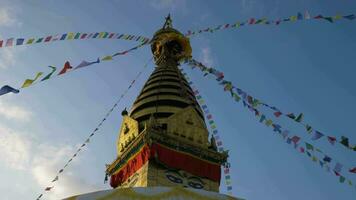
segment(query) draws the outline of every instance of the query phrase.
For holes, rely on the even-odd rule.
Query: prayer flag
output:
[[[69,70],[73,68],[70,64],[69,61],[66,61],[63,68],[62,69],[59,73],[58,75],[61,75],[65,73]]]
[[[24,39],[22,38],[20,38],[16,40],[16,45],[22,45],[24,41]]]
[[[345,177],[344,176],[340,176],[339,181],[340,183],[344,183],[345,179]]]
[[[106,61],[113,60],[112,56],[108,55],[109,56],[105,56],[105,57],[100,60],[102,61]]]
[[[311,133],[312,131],[312,127],[310,125],[306,124],[305,126],[308,133]]]
[[[309,157],[311,157],[311,153],[307,151],[306,152]]]
[[[52,181],[53,182],[57,181],[59,178],[57,175]]]
[[[290,19],[290,21],[296,21],[297,20],[297,16],[291,16]]]
[[[301,113],[296,117],[295,121],[300,122],[302,121],[303,117],[303,113]]]
[[[51,66],[47,66],[53,70],[40,81],[43,81],[49,79],[56,70],[56,67]]]
[[[65,40],[67,35],[68,34],[63,34],[60,39],[61,40]]]
[[[52,38],[52,36],[49,36],[45,38],[44,42],[50,42],[50,41]]]
[[[292,119],[295,119],[296,118],[294,114],[292,113],[288,113],[290,114],[285,115]]]
[[[320,166],[323,168],[324,164],[322,161],[319,161]]]
[[[26,43],[27,44],[32,44],[33,43],[35,39],[33,38],[29,39]]]
[[[314,150],[314,149],[313,145],[309,144],[310,143],[305,142],[306,148],[308,150]]]
[[[291,139],[292,143],[293,142],[296,146],[298,142],[299,142],[300,138],[301,137],[295,136],[294,135]]]
[[[330,144],[334,145],[336,141],[336,138],[331,136],[328,136],[327,138]]]
[[[282,135],[284,139],[289,135],[289,131],[287,130],[286,130],[282,132]]]
[[[53,187],[54,186],[50,187],[46,187],[45,190],[46,191],[50,191]]]
[[[303,18],[303,16],[299,11],[297,15],[298,20],[302,20]]]
[[[276,132],[281,133],[281,126],[278,124],[272,124],[273,129],[274,127],[273,131]]]
[[[349,172],[354,173],[356,173],[356,167],[352,168],[349,170]]]
[[[1,40],[0,43],[0,47],[4,46],[3,45],[3,40]]]
[[[253,18],[252,18],[249,20],[249,24],[254,24],[255,23],[255,19]]]
[[[93,64],[100,63],[100,59],[99,58],[95,61],[91,62],[84,61],[86,60],[83,61],[77,66],[74,68],[76,69],[88,66]]]
[[[69,32],[67,35],[67,40],[71,40],[74,39],[74,33],[73,32]]]
[[[258,122],[262,123],[266,118],[265,115],[262,114],[260,118],[260,121]]]
[[[0,96],[11,92],[14,93],[19,93],[19,90],[16,89],[8,85],[4,85],[6,86],[1,87],[0,92]]]
[[[348,147],[349,147],[349,142],[347,137],[343,136],[341,136],[341,140],[340,143],[345,146]]]
[[[315,156],[312,156],[312,161],[315,162],[318,160]]]
[[[349,15],[344,16],[342,17],[350,20],[354,20],[356,17],[354,14]]]
[[[304,17],[306,19],[310,19],[310,15],[308,11],[306,9]]]
[[[6,44],[6,46],[12,46],[13,44],[13,42],[14,38],[9,38],[11,39],[7,39]]]
[[[82,33],[76,33],[74,37],[74,39],[79,39],[81,34]]]
[[[325,155],[323,159],[323,161],[328,162],[330,163],[332,159],[332,158],[326,155]]]
[[[58,41],[60,39],[60,35],[59,34],[55,34],[57,35],[53,36],[52,41]]]
[[[333,18],[331,17],[324,17],[322,18],[330,22],[331,23],[333,23]]]
[[[279,111],[278,111],[273,114],[278,118],[282,113]]]
[[[37,43],[41,43],[43,39],[44,38],[40,38],[35,42]]]
[[[266,126],[269,126],[274,122],[270,119],[269,119],[265,122]]]
[[[306,150],[302,147],[299,148],[299,149],[301,153],[304,153],[305,151]]]
[[[339,174],[342,170],[343,165],[337,162],[335,165],[334,170],[335,173]]]
[[[322,19],[324,17],[322,15],[318,15],[313,18],[315,19]]]
[[[38,72],[35,77],[34,79],[26,79],[23,84],[21,88],[30,87],[28,86],[32,85],[32,83],[36,81],[43,73],[42,72]]]
[[[98,37],[99,33],[95,33],[93,36],[93,38],[94,38]]]
[[[291,138],[287,138],[286,143],[291,144],[292,141]]]
[[[324,136],[324,134],[323,134],[318,131],[314,131],[311,139],[313,140],[317,140]]]
[[[81,35],[80,39],[86,39],[84,38],[88,35],[85,33]]]

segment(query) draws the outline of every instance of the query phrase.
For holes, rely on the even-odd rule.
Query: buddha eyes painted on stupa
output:
[[[201,179],[195,176],[191,176],[185,173],[181,173],[180,171],[172,170],[168,170],[165,172],[168,180],[176,184],[179,184],[183,186],[184,187],[189,187],[197,189],[203,189],[205,184]]]

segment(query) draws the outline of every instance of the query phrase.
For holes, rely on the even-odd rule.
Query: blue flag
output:
[[[19,90],[16,89],[11,87],[12,86],[7,85],[3,86],[0,90],[0,96],[11,92],[14,93],[19,93]]]

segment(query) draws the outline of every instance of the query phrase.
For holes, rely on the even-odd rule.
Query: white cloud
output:
[[[46,142],[43,142],[39,145],[36,138],[36,135],[29,132],[24,133],[15,129],[18,129],[15,127],[9,127],[3,123],[0,123],[0,164],[11,170],[15,173],[20,170],[23,173],[33,177],[34,182],[33,184],[38,185],[36,191],[32,191],[34,196],[35,195],[43,191],[45,187],[51,186],[51,181],[69,158],[73,155],[79,145],[74,146],[66,145],[58,145]],[[82,193],[93,191],[100,189],[98,186],[90,184],[86,181],[75,174],[71,173],[70,167],[66,169],[59,178],[59,181],[55,182],[55,187],[50,192],[46,192],[44,198],[49,200],[60,199]],[[18,123],[30,121],[33,113],[22,107],[13,105],[9,102],[0,101],[0,115],[6,116],[6,118],[18,120]],[[70,164],[75,166],[80,161],[80,157],[76,157]],[[31,182],[25,184],[31,184]]]
[[[63,165],[66,160],[70,158],[73,153],[75,149],[73,147],[67,146],[56,147],[45,145],[41,145],[43,146],[38,147],[38,152],[43,152],[35,156],[32,162],[33,167],[31,171],[34,178],[41,187],[39,188],[44,188],[52,185],[49,185],[51,180],[55,177],[58,171]],[[99,188],[90,184],[69,172],[64,171],[59,178],[59,181],[55,183],[55,188],[50,192],[46,193],[46,199],[62,199],[66,197],[82,193],[85,193],[97,190]],[[77,158],[74,162],[78,162]]]
[[[15,58],[15,51],[17,50],[6,48],[5,48],[0,51],[0,69],[5,69],[11,66],[15,65],[16,61],[14,58]]]
[[[1,8],[0,9],[0,26],[6,26],[19,25],[18,21],[17,20],[13,9],[7,7],[3,7]]]
[[[23,121],[29,121],[32,115],[33,115],[31,111],[30,110],[20,106],[14,105],[10,104],[12,103],[7,103],[0,99],[0,116],[4,116],[5,118],[14,120]]]
[[[0,162],[4,163],[9,167],[16,170],[25,170],[28,165],[30,161],[30,154],[31,144],[24,136],[23,138],[23,134],[18,133],[11,129],[7,127],[3,126],[0,125],[0,156],[1,160]]]
[[[209,66],[213,66],[214,64],[213,58],[212,57],[211,48],[209,47],[206,47],[202,48],[200,55],[200,58],[201,62],[202,62],[207,65]]]

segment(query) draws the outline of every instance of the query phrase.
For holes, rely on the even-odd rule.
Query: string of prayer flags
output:
[[[207,119],[213,134],[212,137],[214,141],[215,139],[215,144],[219,152],[224,152],[223,143],[220,137],[218,129],[217,129],[215,121],[214,122],[213,117],[208,108],[208,107],[205,102],[199,91],[194,85],[192,81],[189,81],[190,79],[187,74],[182,70],[184,69],[180,69],[182,73],[189,82],[189,84],[191,87],[195,96],[198,100],[202,108],[206,118]],[[228,165],[224,165],[224,169],[225,183],[229,195],[232,195],[232,186],[230,172],[230,164],[226,164]]]
[[[271,119],[267,118],[265,114],[248,104],[247,103],[243,105],[245,107],[253,113],[262,124],[266,121],[272,121],[272,126],[269,126],[265,123],[267,127],[272,127],[274,132],[278,133],[283,139],[288,144],[294,144],[294,148],[299,152],[304,154],[309,157],[311,161],[319,164],[323,169],[325,168],[327,172],[330,172],[330,168],[329,165],[331,164],[332,158],[324,153],[320,149],[315,147],[312,144],[305,142],[304,143],[300,137],[295,135],[291,135],[289,130],[282,130],[282,127],[271,120]],[[340,183],[342,183],[346,180],[345,176],[341,174],[343,165],[338,162],[334,161],[336,163],[333,170],[335,175],[338,177],[342,177]],[[323,158],[322,160],[317,157],[316,153],[320,154]],[[305,144],[305,148],[303,147],[296,148],[302,144],[303,143]],[[352,186],[352,181],[351,180],[347,180],[348,183],[351,183],[349,186]],[[278,129],[275,128],[278,127]],[[350,173],[352,173],[351,170]],[[356,172],[356,167],[355,170]]]
[[[0,92],[0,96],[8,93],[19,93],[19,90],[12,87],[8,85],[4,85],[6,86],[1,87]]]
[[[260,25],[279,25],[282,23],[290,22],[294,22],[304,20],[318,20],[322,19],[328,22],[332,23],[336,20],[344,19],[349,20],[355,20],[356,16],[355,14],[345,15],[324,16],[319,14],[313,17],[312,18],[307,10],[304,15],[300,12],[297,13],[297,15],[293,15],[285,18],[281,18],[274,20],[268,20],[267,18],[263,18],[259,19],[251,18],[247,20],[242,21],[238,21],[234,23],[228,23],[219,25],[214,28],[210,28],[201,29],[197,31],[194,31],[188,30],[185,36],[191,36],[199,34],[206,32],[208,32],[212,33],[219,30],[223,30],[227,29],[238,28],[243,26]]]
[[[3,40],[0,39],[0,48],[3,47],[10,47],[17,46],[34,44],[41,43],[48,43],[57,41],[70,40],[74,40],[81,39],[79,40],[88,39],[120,39],[125,40],[136,41],[142,43],[147,43],[151,40],[148,37],[132,35],[128,34],[112,33],[105,32],[89,33],[76,33],[71,32],[67,33],[51,35],[45,37],[41,37],[37,38],[31,37],[27,39],[23,38],[11,38]]]
[[[337,140],[335,136],[327,135],[313,128],[308,124],[306,124],[302,121],[304,117],[303,113],[296,115],[293,113],[287,113],[283,112],[275,106],[271,106],[265,103],[260,100],[253,97],[243,90],[233,85],[230,81],[224,80],[224,76],[221,76],[223,73],[211,67],[208,67],[201,63],[193,59],[185,59],[183,62],[189,65],[192,69],[199,68],[204,74],[208,73],[214,75],[221,86],[222,85],[224,87],[224,91],[230,92],[236,101],[243,98],[243,103],[251,105],[252,108],[258,108],[259,104],[267,108],[271,109],[276,117],[280,117],[282,115],[304,126],[307,133],[311,133],[311,140],[317,140],[325,136],[331,145],[337,142],[348,148],[349,150],[356,151],[356,145],[351,145],[348,138],[346,136],[342,136],[340,140]],[[266,125],[270,125],[269,121]]]
[[[60,75],[66,74],[78,69],[91,65],[100,63],[100,58],[99,58],[95,61],[89,62],[84,60],[74,68],[73,67],[68,60],[65,62],[63,67],[56,77]],[[38,72],[35,77],[34,79],[26,79],[23,84],[21,88],[26,88],[35,84],[33,83],[41,76],[42,76],[43,72]],[[11,92],[14,93],[19,93],[19,90],[7,85],[4,85],[0,90],[0,96]],[[132,51],[144,46],[146,44],[140,44],[131,49],[115,53],[114,55],[116,56],[120,55],[124,55]],[[47,66],[53,70],[47,75],[43,78],[41,80],[41,82],[52,78],[56,76],[53,75],[56,70],[56,68],[52,66]]]
[[[89,143],[91,138],[95,135],[100,128],[100,127],[107,117],[111,115],[114,110],[121,101],[125,96],[129,90],[135,82],[140,76],[144,70],[145,70],[149,63],[152,59],[150,59],[144,66],[143,68],[136,76],[127,88],[120,96],[113,105],[107,112],[105,115],[105,116],[101,122],[95,127],[91,133],[77,150],[71,157],[64,166],[65,167],[61,168],[52,180],[51,183],[57,182],[59,179],[60,174],[64,172],[64,171],[74,159],[78,156],[80,151]],[[43,190],[47,192],[52,190],[53,187],[54,189],[54,185],[52,185],[47,187]],[[37,200],[41,199],[43,195],[43,193],[38,196]]]

